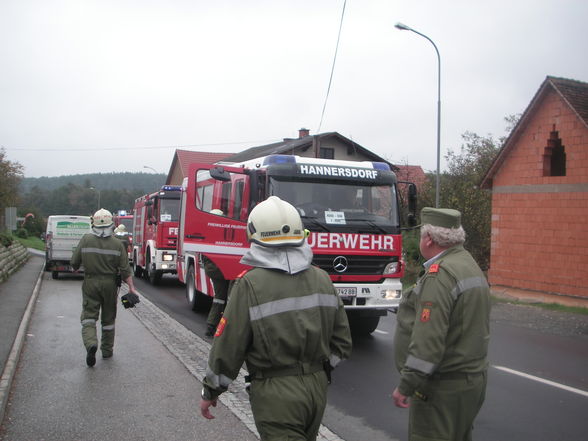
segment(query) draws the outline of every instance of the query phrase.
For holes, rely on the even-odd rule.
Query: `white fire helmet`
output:
[[[303,244],[306,236],[300,216],[296,208],[289,203],[280,199],[276,196],[270,196],[268,199],[255,206],[249,215],[247,227],[247,233],[249,241],[268,247],[299,246]]]
[[[96,211],[92,217],[92,225],[98,228],[111,226],[113,223],[113,218],[112,214],[108,210],[101,208],[100,210]]]
[[[115,228],[114,233],[117,234],[125,234],[126,232],[126,228],[124,224],[120,224]]]

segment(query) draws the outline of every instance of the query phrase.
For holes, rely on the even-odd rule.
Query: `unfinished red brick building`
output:
[[[588,306],[588,83],[547,76],[498,154],[482,182],[482,188],[492,189],[492,227],[489,281],[494,290],[509,292],[518,297],[528,297],[568,304]]]

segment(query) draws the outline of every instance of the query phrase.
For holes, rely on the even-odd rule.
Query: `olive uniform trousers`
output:
[[[115,335],[115,322],[117,310],[117,299],[118,289],[114,275],[92,275],[86,274],[84,280],[82,287],[82,297],[83,301],[81,318],[82,328],[82,337],[84,345],[87,350],[90,346],[98,344],[97,337],[96,323],[100,315],[100,310],[102,311],[100,319],[102,328],[101,349],[102,354],[106,356],[112,355]]]

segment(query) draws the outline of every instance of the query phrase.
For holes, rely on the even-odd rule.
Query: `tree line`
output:
[[[21,165],[7,160],[4,149],[0,149],[0,215],[4,216],[4,207],[17,206],[17,217],[26,217],[26,221],[18,224],[30,235],[38,235],[45,230],[47,216],[56,214],[91,215],[99,208],[106,208],[114,214],[121,210],[131,211],[136,198],[158,190],[165,183],[166,175],[146,173],[102,173],[54,177],[24,178]]]

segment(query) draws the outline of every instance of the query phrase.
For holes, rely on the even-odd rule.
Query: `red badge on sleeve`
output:
[[[431,309],[429,308],[423,308],[421,314],[420,321],[423,322],[428,322],[430,319],[431,313]]]
[[[438,273],[439,271],[439,264],[432,264],[429,269],[429,273]]]
[[[226,325],[227,321],[225,317],[222,317],[217,327],[214,337],[220,337],[222,334]]]

